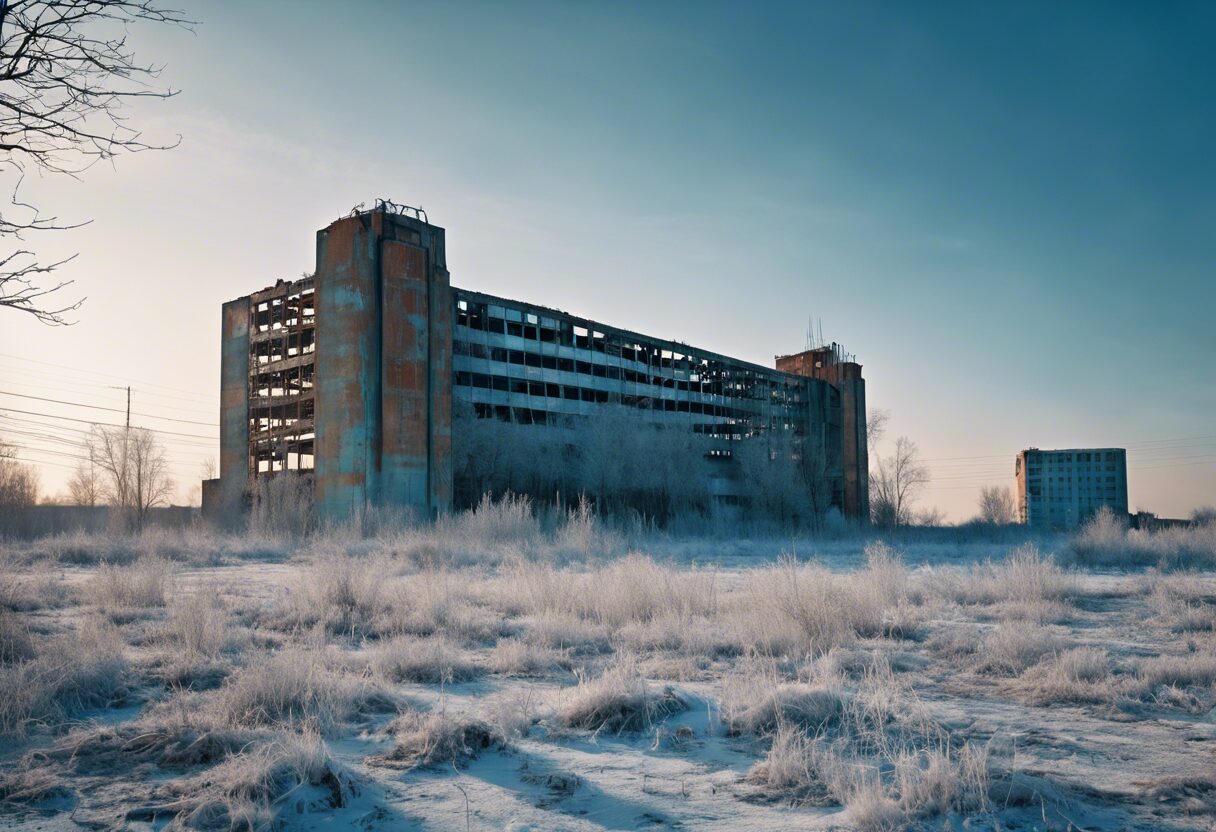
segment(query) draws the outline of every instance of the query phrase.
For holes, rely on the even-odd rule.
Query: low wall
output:
[[[49,535],[77,531],[100,533],[116,528],[121,524],[120,518],[109,507],[39,505],[25,508],[0,508],[0,539],[7,538],[29,539]],[[199,508],[187,506],[154,507],[149,513],[146,525],[150,527],[181,528],[194,524],[199,515]]]

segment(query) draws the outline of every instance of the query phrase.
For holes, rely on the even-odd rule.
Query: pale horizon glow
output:
[[[198,33],[137,27],[130,39],[139,56],[166,64],[163,80],[182,94],[130,113],[152,138],[183,136],[178,150],[126,157],[71,179],[26,179],[21,194],[66,221],[94,219],[79,230],[27,240],[46,258],[80,252],[61,272],[87,300],[74,327],[59,330],[0,309],[0,433],[40,467],[43,494],[63,492],[79,430],[91,419],[121,423],[129,383],[134,423],[186,435],[166,436],[181,500],[192,499],[204,460],[217,456],[220,303],[313,268],[315,231],[377,196],[422,207],[446,232],[453,285],[559,308],[597,320],[771,366],[775,355],[801,350],[812,318],[863,365],[870,406],[891,412],[883,454],[900,434],[915,440],[934,477],[920,500],[957,522],[973,515],[982,485],[1013,485],[1015,455],[1024,448],[1127,447],[1130,507],[1177,518],[1216,501],[1215,281],[1216,177],[1209,46],[1216,10],[1197,4],[1154,8],[1097,4],[769,4],[750,10],[734,4],[325,4],[185,2]],[[114,408],[98,411],[11,394]]]

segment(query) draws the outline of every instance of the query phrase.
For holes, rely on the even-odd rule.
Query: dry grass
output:
[[[41,802],[65,791],[61,776],[43,767],[21,769],[0,773],[0,801],[10,806],[14,804]]]
[[[161,812],[175,817],[173,826],[194,829],[270,829],[279,827],[278,817],[287,798],[307,787],[315,787],[317,800],[329,808],[343,807],[351,791],[351,778],[329,756],[320,738],[313,734],[286,735],[231,756],[199,775],[170,784],[163,791],[174,800],[154,811],[142,813],[131,820],[154,820]]]
[[[222,600],[213,588],[201,587],[190,595],[174,601],[167,614],[164,630],[165,637],[173,648],[185,657],[213,659],[229,646],[232,641],[227,610]]]
[[[244,669],[228,679],[223,687],[207,704],[216,723],[234,727],[279,726],[311,730],[328,737],[357,717],[365,714],[393,710],[396,706],[395,698],[370,679],[334,669],[323,653],[315,650],[290,649],[266,656],[255,656]]]
[[[385,755],[375,758],[375,762],[386,765],[409,768],[448,764],[456,766],[479,755],[482,751],[504,742],[503,737],[488,723],[463,715],[450,715],[444,712],[407,711],[399,716],[389,725],[388,732],[396,739],[393,749]]]
[[[34,649],[27,624],[22,616],[6,609],[0,608],[0,666],[16,664],[34,658]]]
[[[1002,675],[1016,676],[1045,658],[1061,651],[1067,646],[1066,640],[1057,634],[1041,626],[1026,623],[1016,624],[1003,623],[984,639],[978,654],[977,671]]]
[[[909,570],[896,550],[871,544],[862,567],[849,573],[791,557],[718,572],[635,554],[597,561],[599,522],[584,510],[555,525],[508,501],[430,526],[391,527],[369,516],[359,536],[350,529],[329,529],[302,544],[300,568],[285,587],[251,570],[265,585],[247,590],[234,581],[186,593],[170,581],[171,548],[151,539],[92,574],[22,576],[0,583],[0,733],[31,743],[38,753],[0,772],[0,798],[37,801],[74,777],[102,777],[129,801],[154,782],[159,805],[138,807],[126,822],[214,828],[281,826],[289,813],[345,799],[349,780],[325,755],[326,743],[363,761],[391,712],[391,750],[374,761],[401,768],[457,765],[526,734],[531,742],[586,742],[585,732],[622,734],[612,745],[626,755],[650,742],[674,753],[699,749],[700,713],[664,722],[697,700],[655,680],[720,691],[719,724],[709,703],[704,724],[732,735],[731,748],[763,755],[746,776],[756,798],[843,806],[837,822],[873,831],[965,824],[992,810],[989,789],[1004,769],[965,730],[986,738],[1008,708],[985,708],[978,728],[968,697],[990,694],[1026,705],[1097,704],[1080,718],[1159,716],[1172,708],[1204,713],[1216,696],[1216,663],[1209,648],[1213,585],[1207,576],[1178,572],[1147,576],[1139,593],[1082,597],[1077,576],[1031,546],[973,567]],[[147,702],[137,718],[63,732],[67,722],[127,698]],[[45,580],[103,624],[94,636],[81,626],[80,612],[37,602],[37,586]],[[404,683],[443,686],[409,693],[432,709],[400,713]],[[1017,707],[1037,731],[1051,724],[1044,712]],[[1143,632],[1111,636],[1108,622],[1143,627]],[[475,685],[447,687],[487,672],[499,674]],[[583,665],[572,688],[559,673]],[[1151,649],[1168,655],[1131,659]]]
[[[386,608],[383,588],[387,565],[383,560],[372,558],[355,558],[328,551],[316,557],[309,569],[292,585],[286,598],[271,615],[268,623],[283,629],[319,626],[329,633],[351,636],[379,633],[374,623]]]
[[[61,575],[43,566],[32,568],[27,574],[20,574],[16,564],[2,564],[0,568],[0,608],[20,612],[62,607],[68,602],[70,595],[68,588]]]
[[[842,717],[848,700],[839,653],[833,653],[809,666],[809,681],[795,681],[785,678],[774,662],[746,661],[738,663],[736,671],[723,680],[720,707],[721,717],[730,735],[773,736],[782,725],[817,734],[824,732]]]
[[[1184,687],[1203,687],[1208,688],[1216,684],[1216,654],[1206,651],[1177,656],[1158,656],[1142,660],[1137,669],[1139,678],[1146,684],[1154,688],[1162,685]]]
[[[87,709],[106,707],[121,701],[126,697],[128,668],[123,649],[124,645],[116,630],[102,620],[84,623],[80,630],[45,639],[34,645],[34,658],[0,667],[0,735],[20,735],[37,726],[52,727],[60,724],[71,716]]]
[[[776,656],[823,655],[834,649],[852,644],[857,638],[884,635],[902,636],[915,628],[918,618],[908,605],[909,576],[901,560],[887,546],[869,547],[865,567],[852,574],[839,574],[815,563],[803,563],[785,556],[776,566],[754,570],[728,609],[728,618],[737,635],[740,651]]]
[[[380,675],[393,682],[412,682],[428,684],[446,684],[470,680],[484,672],[482,667],[468,658],[460,647],[443,636],[421,637],[401,636],[377,645],[374,649],[372,664]]]
[[[570,661],[563,651],[517,638],[508,638],[499,640],[488,656],[487,667],[493,672],[508,676],[539,676],[570,665]]]
[[[1066,650],[1050,657],[1024,671],[1016,682],[1016,688],[1027,702],[1034,705],[1096,703],[1109,702],[1115,698],[1118,691],[1111,678],[1111,661],[1106,652],[1097,648],[1081,647]]]
[[[85,602],[96,604],[107,612],[164,606],[171,579],[171,568],[168,562],[157,557],[146,556],[129,565],[101,564],[96,575],[81,589]]]
[[[1034,544],[1026,544],[1013,549],[1005,559],[974,564],[965,571],[934,570],[929,591],[942,599],[963,605],[996,606],[1001,617],[1035,620],[1061,620],[1068,612],[1068,602],[1078,594],[1077,576],[1061,568],[1051,556],[1042,554]]]
[[[1083,566],[1127,569],[1152,566],[1165,570],[1208,569],[1216,568],[1216,523],[1210,522],[1182,528],[1168,528],[1150,532],[1127,528],[1125,519],[1118,517],[1106,508],[1096,514],[1069,543],[1069,551],[1074,561]]]
[[[1216,583],[1196,572],[1179,572],[1165,574],[1154,572],[1142,579],[1140,587],[1150,608],[1154,610],[1161,622],[1177,632],[1191,632],[1216,631]]]
[[[775,732],[780,725],[790,725],[813,732],[819,732],[841,716],[845,704],[843,691],[824,686],[801,683],[781,683],[756,696],[740,700],[726,700],[731,704],[724,703],[723,715],[729,731],[734,734],[766,735]]]
[[[590,679],[580,674],[579,682],[558,711],[558,719],[562,726],[596,732],[620,733],[634,731],[650,731],[663,719],[686,708],[687,704],[670,688],[659,689],[641,676],[635,660],[626,655],[595,678]]]
[[[809,803],[843,805],[856,828],[870,830],[903,829],[920,819],[951,813],[972,814],[988,810],[991,764],[986,747],[960,742],[930,718],[905,684],[901,683],[881,661],[865,672],[851,695],[841,697],[839,716],[812,729],[778,717],[768,753],[749,771],[748,780],[768,796]]]

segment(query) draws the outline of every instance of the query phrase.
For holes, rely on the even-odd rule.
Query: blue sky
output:
[[[764,362],[802,347],[811,316],[864,363],[871,404],[891,412],[891,434],[915,438],[936,475],[924,498],[958,520],[972,512],[979,485],[1011,483],[1013,456],[1023,446],[1127,445],[1133,505],[1176,515],[1216,500],[1216,282],[1216,157],[1213,153],[1216,7],[1195,3],[1139,4],[287,3],[197,2],[186,9],[201,22],[196,33],[136,29],[135,48],[167,66],[162,77],[182,95],[132,113],[153,135],[183,134],[178,151],[126,158],[81,180],[30,182],[29,191],[68,216],[94,217],[94,224],[42,248],[82,252],[68,274],[90,299],[72,330],[50,330],[6,316],[0,329],[0,352],[57,364],[64,387],[99,372],[75,400],[112,405],[119,394],[100,382],[132,381],[150,413],[215,421],[219,302],[312,267],[314,232],[355,204],[381,196],[424,206],[449,235],[449,263],[455,284],[546,303],[616,324]],[[172,448],[182,482],[194,478],[206,446]],[[44,366],[0,358],[0,389],[28,391],[18,370]],[[43,479],[53,491],[65,470],[48,467]]]

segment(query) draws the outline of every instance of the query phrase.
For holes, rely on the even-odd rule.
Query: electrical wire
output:
[[[0,395],[6,395],[45,402],[98,410],[121,413],[128,413],[125,408],[116,408],[48,398],[0,390]],[[181,423],[211,427],[219,427],[218,423],[203,422],[130,411],[128,415]]]

